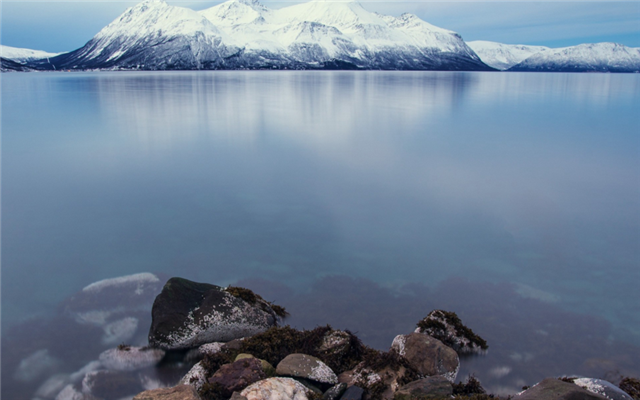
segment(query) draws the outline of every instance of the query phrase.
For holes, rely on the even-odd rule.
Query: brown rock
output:
[[[397,390],[394,396],[394,400],[427,399],[442,399],[451,397],[453,392],[451,383],[447,379],[442,376],[432,376],[415,381],[401,387]]]
[[[427,335],[419,333],[413,333],[406,335],[397,335],[393,342],[391,348],[408,361],[411,366],[421,375],[426,376],[442,375],[451,382],[455,381],[459,368],[459,359],[456,351],[445,345],[440,341]]]
[[[249,385],[253,383],[266,378],[261,362],[255,358],[244,358],[230,364],[226,364],[221,366],[208,381],[211,383],[218,383],[224,391],[230,396],[235,391],[240,391]]]
[[[199,400],[198,394],[192,386],[186,385],[180,385],[170,388],[163,388],[150,390],[140,393],[133,398],[133,400]]]
[[[554,378],[546,378],[534,386],[528,389],[520,394],[515,396],[513,400],[604,400],[606,397],[590,392],[572,383],[564,382]]]

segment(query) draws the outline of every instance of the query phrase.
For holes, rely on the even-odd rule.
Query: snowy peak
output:
[[[640,50],[615,43],[606,43],[584,44],[562,48],[552,49],[534,54],[515,66],[511,67],[509,71],[545,71],[568,72],[640,72]]]
[[[201,11],[199,13],[217,26],[232,26],[240,24],[249,24],[258,21],[263,22],[265,16],[270,14],[270,10],[256,0],[231,0],[215,6]]]
[[[471,41],[467,43],[478,55],[482,61],[488,65],[500,70],[505,70],[521,62],[532,55],[549,49],[548,47],[540,46],[516,45],[506,44],[488,41]]]
[[[18,48],[2,45],[0,45],[0,57],[14,61],[20,63],[57,56],[62,53],[51,53],[43,51],[38,50],[34,50],[22,48]]]

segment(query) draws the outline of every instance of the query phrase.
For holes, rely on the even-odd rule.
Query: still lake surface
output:
[[[416,322],[434,308],[450,309],[490,342],[487,356],[464,360],[459,379],[473,372],[493,391],[509,393],[551,374],[574,373],[593,376],[640,375],[640,78],[639,74],[550,74],[518,73],[245,71],[241,72],[127,72],[2,74],[2,347],[19,345],[6,335],[29,319],[52,316],[59,302],[96,280],[147,271],[222,285],[234,283],[250,287],[291,311],[290,324],[308,329],[323,323],[354,331],[370,346],[386,349],[396,334],[412,332]],[[13,382],[3,358],[2,392]]]

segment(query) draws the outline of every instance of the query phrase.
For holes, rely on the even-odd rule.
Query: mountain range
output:
[[[130,8],[99,32],[81,48],[61,55],[25,50],[21,53],[4,46],[1,53],[3,70],[203,70],[226,69],[370,69],[393,70],[454,70],[477,71],[507,70],[528,71],[593,71],[640,72],[640,50],[618,44],[608,43],[553,49],[540,46],[521,46],[479,41],[466,43],[458,33],[429,24],[411,13],[395,17],[367,11],[355,0],[315,0],[278,9],[269,9],[256,0],[231,0],[201,11],[169,5],[162,0],[146,0]]]

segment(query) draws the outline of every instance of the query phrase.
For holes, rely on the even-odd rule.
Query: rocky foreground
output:
[[[137,274],[98,282],[88,286],[66,303],[64,313],[87,328],[86,334],[102,334],[102,343],[113,347],[100,353],[98,358],[71,374],[53,374],[36,391],[32,399],[79,400],[320,400],[490,399],[498,397],[485,392],[479,381],[472,376],[456,383],[461,357],[481,356],[487,352],[489,344],[462,323],[455,313],[435,309],[418,322],[414,332],[397,335],[386,352],[366,347],[354,333],[323,326],[310,330],[298,330],[282,324],[288,312],[246,288],[223,287],[171,277],[162,287],[163,280],[152,274]],[[604,380],[582,377],[547,378],[511,398],[516,399],[606,399],[619,400],[640,399],[640,380],[625,378],[616,385]],[[33,383],[55,370],[56,359],[43,349],[22,360],[13,378]],[[141,343],[134,333],[150,307],[152,311],[147,346],[131,346],[126,343]],[[112,302],[104,302],[106,292]]]

